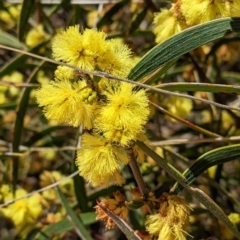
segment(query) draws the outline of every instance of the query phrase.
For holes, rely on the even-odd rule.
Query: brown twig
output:
[[[149,193],[148,192],[147,188],[144,181],[135,157],[133,153],[132,149],[129,148],[128,150],[128,154],[130,158],[129,165],[133,173],[135,179],[142,195],[143,196],[143,200],[146,201],[148,198]]]

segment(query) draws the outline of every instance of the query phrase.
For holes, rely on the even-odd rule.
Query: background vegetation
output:
[[[128,0],[116,1],[87,1],[89,4],[74,4],[64,0],[57,4],[44,4],[39,1],[25,0],[21,5],[8,2],[0,2],[0,157],[0,194],[1,208],[0,225],[0,239],[139,239],[136,234],[131,232],[123,220],[107,212],[119,226],[107,231],[102,221],[97,221],[94,207],[101,198],[111,197],[118,189],[131,202],[131,189],[138,186],[129,166],[125,166],[122,170],[126,183],[122,188],[114,185],[104,188],[94,188],[81,177],[75,164],[76,153],[81,133],[79,129],[47,120],[36,103],[35,92],[41,84],[54,78],[55,64],[51,61],[52,57],[51,42],[56,33],[69,26],[79,24],[81,28],[97,28],[107,33],[109,39],[118,38],[131,48],[136,64],[127,78],[148,89],[151,109],[150,118],[146,126],[149,143],[145,145],[139,142],[139,145],[147,155],[144,163],[140,164],[140,169],[147,187],[158,198],[165,192],[179,193],[186,199],[192,209],[187,232],[195,239],[240,239],[237,229],[240,219],[240,173],[240,143],[240,102],[239,98],[240,64],[240,20],[227,18],[219,19],[192,27],[157,45],[153,31],[153,22],[154,14],[164,7],[169,8],[172,3],[165,1],[132,1]],[[126,223],[133,229],[141,232],[141,239],[150,239],[144,228],[145,214],[133,204]],[[28,193],[30,197],[17,200]],[[15,197],[17,202],[10,203]],[[179,174],[173,167],[183,174]]]

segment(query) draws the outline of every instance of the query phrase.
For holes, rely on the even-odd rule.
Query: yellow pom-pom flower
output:
[[[92,121],[94,116],[95,104],[91,104],[96,96],[91,88],[87,87],[86,81],[83,80],[73,83],[67,80],[57,80],[55,81],[50,81],[49,83],[43,84],[41,89],[36,92],[37,101],[39,105],[43,107],[46,118],[51,120],[55,120],[61,123],[67,123],[72,126],[77,127],[82,124],[84,128],[91,129],[92,127]]]
[[[85,133],[82,138],[82,144],[81,148],[78,152],[76,163],[79,167],[80,175],[90,182],[94,186],[107,186],[111,184],[116,184],[121,185],[124,183],[124,179],[120,174],[120,164],[127,164],[129,160],[127,155],[124,149],[113,145],[107,142],[103,137],[90,135]]]
[[[211,20],[221,17],[229,17],[230,13],[229,9],[225,3],[225,1],[218,0],[214,1],[210,0],[181,0],[181,10],[183,15],[184,15],[186,22],[189,26],[198,24],[210,21]]]
[[[1,211],[4,215],[12,220],[18,231],[20,231],[24,230],[24,234],[28,234],[26,233],[31,230],[33,227],[29,229],[27,226],[34,224],[36,221],[42,214],[41,196],[39,194],[35,194],[31,196],[30,197],[19,200],[9,205],[5,208],[2,208]],[[17,189],[15,195],[16,198],[19,198],[27,194],[26,190],[21,189]],[[4,200],[7,201],[14,199],[12,193],[10,193],[6,196]]]
[[[32,48],[38,45],[43,42],[47,39],[47,34],[44,32],[43,25],[39,24],[41,25],[37,25],[34,29],[33,27],[27,34],[26,39],[26,45]]]
[[[146,228],[149,233],[153,236],[158,236],[158,239],[179,240],[185,240],[186,236],[185,227],[189,220],[190,209],[188,205],[185,200],[177,196],[173,195],[164,194],[160,199],[160,208],[158,213],[148,216],[146,223]]]
[[[238,0],[226,0],[225,3],[226,6],[230,13],[230,16],[233,17],[240,17],[240,1]]]
[[[103,58],[108,49],[107,44],[105,40],[106,36],[103,32],[99,32],[95,30],[91,30],[89,29],[85,30],[82,35],[79,31],[79,26],[78,25],[74,26],[70,26],[66,31],[62,31],[54,38],[52,46],[54,60],[60,60],[81,68],[88,70],[94,70],[96,64],[99,59]]]
[[[7,10],[1,10],[0,13],[0,20],[7,24],[5,24],[0,27],[3,27],[5,25],[5,27],[9,29],[15,26],[18,21],[19,16],[20,16],[22,5],[18,4],[19,5],[12,4],[7,6],[6,7]]]
[[[146,123],[150,112],[148,104],[148,101],[145,90],[135,90],[133,85],[125,83],[120,83],[114,90],[109,92],[105,92],[107,99],[107,103],[99,110],[99,114],[96,120],[96,127],[98,131],[102,133],[108,141],[120,143],[123,146],[127,146],[132,140],[136,140],[138,135],[143,132],[143,127]]]
[[[153,31],[156,35],[156,40],[154,40],[158,43],[160,43],[164,41],[170,37],[180,32],[187,27],[186,26],[186,25],[180,14],[178,14],[178,5],[174,4],[173,4],[171,8],[172,9],[164,9],[159,13],[156,14],[153,21],[154,25]]]
[[[109,39],[108,42],[109,49],[107,53],[106,53],[104,57],[104,61],[99,64],[99,68],[103,71],[109,73],[110,73],[119,77],[127,77],[128,74],[134,65],[135,63],[131,57],[130,59],[131,53],[131,52],[129,48],[125,45],[124,45],[120,39]]]
[[[122,77],[126,77],[131,68],[132,64],[130,57],[131,53],[130,49],[126,47],[123,43],[117,40],[106,40],[106,34],[102,32],[92,29],[87,29],[81,33],[79,31],[79,25],[69,27],[66,31],[62,31],[54,38],[52,46],[54,60],[62,61],[77,67],[87,70],[91,71],[95,70],[99,70],[116,75]]]

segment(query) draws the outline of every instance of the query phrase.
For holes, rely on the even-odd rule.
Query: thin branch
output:
[[[81,72],[85,74],[92,75],[100,77],[104,77],[112,80],[116,80],[133,84],[138,86],[144,88],[148,89],[152,91],[174,96],[181,97],[203,102],[207,104],[213,105],[220,108],[240,111],[240,108],[236,107],[232,107],[214,102],[206,99],[199,98],[185,94],[177,93],[161,89],[158,89],[154,87],[138,82],[130,80],[123,78],[117,77],[107,73],[99,71],[89,71],[78,68],[66,63],[59,62],[48,58],[44,57],[31,53],[29,53],[25,51],[13,48],[2,45],[0,45],[0,49],[1,48],[17,52],[23,54],[52,63],[57,65],[61,65],[69,67],[77,71]]]
[[[148,143],[152,146],[167,146],[172,145],[193,144],[207,143],[226,142],[236,142],[240,141],[240,136],[235,136],[231,137],[227,137],[209,138],[204,138],[184,139],[174,139],[158,141],[151,141]],[[31,147],[29,148],[25,146],[20,146],[20,151],[36,152],[47,151],[54,151],[58,152],[63,151],[75,151],[80,149],[81,148],[71,146],[59,147],[61,148],[55,147]],[[0,156],[4,155],[5,156],[17,156],[22,157],[24,153],[17,153],[11,152],[7,150],[1,150],[0,148]],[[7,147],[7,144],[6,146],[3,147]]]
[[[141,173],[137,162],[132,149],[127,149],[128,154],[130,159],[129,164],[130,167],[133,173],[134,177],[136,181],[140,191],[143,198],[143,200],[147,200],[148,198],[149,193],[145,183],[144,181]]]
[[[182,118],[175,115],[158,105],[150,101],[149,101],[151,105],[152,105],[160,111],[172,118],[179,122],[180,122],[189,127],[199,132],[209,136],[212,137],[221,137],[221,135],[217,134],[200,127],[199,126],[192,123]]]
[[[172,145],[189,144],[196,144],[203,143],[220,142],[229,142],[240,141],[240,136],[232,136],[234,137],[229,137],[211,138],[207,138],[185,139],[175,139],[159,141],[152,141],[148,143],[152,146],[165,146]]]
[[[43,192],[44,191],[55,187],[59,185],[69,179],[72,178],[78,174],[79,174],[79,171],[75,171],[75,172],[68,176],[64,178],[57,182],[55,182],[52,184],[40,189],[27,194],[19,198],[13,199],[6,202],[2,204],[0,204],[0,208],[3,207],[8,206],[8,205],[13,203],[15,202],[31,196],[37,193]]]
[[[10,81],[1,80],[0,85],[2,85],[12,87],[20,87],[18,88],[23,87],[31,87],[33,88],[40,87],[40,84],[24,83],[17,83]]]

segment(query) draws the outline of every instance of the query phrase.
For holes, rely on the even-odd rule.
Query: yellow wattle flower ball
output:
[[[53,57],[56,60],[65,62],[75,66],[81,68],[88,70],[94,70],[96,63],[107,51],[107,44],[105,40],[107,34],[91,29],[84,30],[84,34],[79,32],[79,24],[74,26],[70,26],[66,31],[62,31],[55,36],[52,43]]]
[[[16,25],[18,21],[18,19],[20,15],[22,6],[21,4],[16,5],[10,4],[12,5],[6,6],[8,10],[1,10],[0,13],[0,20],[6,23],[6,28],[8,28],[10,29]]]
[[[108,141],[120,143],[120,145],[125,146],[129,145],[132,140],[137,140],[138,135],[143,132],[143,128],[147,121],[150,112],[148,103],[148,99],[145,90],[138,90],[134,89],[134,85],[126,83],[121,83],[111,91],[105,93],[107,99],[107,103],[100,108],[98,116],[96,120],[96,128],[98,132],[103,133],[104,136]]]
[[[131,53],[130,49],[120,41],[115,39],[111,40],[106,39],[107,35],[105,33],[98,31],[94,29],[85,29],[81,34],[79,31],[79,24],[74,26],[70,26],[66,31],[62,31],[56,35],[53,41],[52,47],[53,53],[53,59],[64,62],[83,69],[91,71],[96,70],[100,70],[121,77],[126,77],[130,70],[133,64],[131,58],[130,60]]]
[[[83,124],[83,127],[87,129],[91,129],[93,125],[94,113],[96,106],[95,104],[89,104],[83,101],[84,95],[83,97],[84,91],[87,87],[87,84],[85,80],[78,81],[73,83],[68,80],[58,80],[54,81],[51,81],[42,85],[42,86],[36,93],[37,102],[39,103],[39,106],[42,106],[45,115],[47,119],[59,121],[57,122],[62,123],[67,123],[73,127],[77,127]]]
[[[230,12],[230,16],[233,17],[240,17],[240,1],[238,0],[226,0],[225,3],[225,4],[227,8],[227,10],[228,8]]]
[[[107,142],[103,137],[90,135],[85,133],[82,137],[82,144],[81,148],[78,152],[76,163],[79,168],[80,174],[82,176],[94,186],[108,186],[112,184],[122,185],[125,181],[123,177],[121,176],[120,171],[120,164],[127,164],[129,160],[127,155],[124,149],[120,147],[115,146]]]
[[[32,48],[38,45],[43,42],[47,39],[47,34],[44,32],[43,25],[41,24],[33,28],[27,33],[26,38],[26,45]]]
[[[185,229],[187,224],[189,220],[190,208],[185,200],[175,195],[170,195],[166,193],[161,196],[159,206],[160,204],[159,212],[155,214],[149,215],[145,223],[147,231],[153,236],[158,236],[158,239],[179,240],[186,240],[186,234]]]
[[[109,50],[107,52],[104,57],[104,61],[100,64],[99,63],[99,68],[103,71],[119,77],[127,77],[128,74],[135,64],[136,60],[135,62],[131,57],[131,50],[129,49],[127,45],[123,44],[122,40],[118,39],[111,39],[107,41],[107,42],[109,46]]]
[[[225,3],[225,1],[218,0],[214,1],[210,0],[181,0],[181,9],[182,13],[184,16],[187,24],[190,26],[210,21],[220,17],[229,17],[230,15],[230,10]]]
[[[154,25],[153,32],[154,32],[156,36],[156,40],[154,40],[158,43],[160,43],[166,40],[172,36],[180,32],[187,27],[186,26],[186,25],[182,18],[178,13],[178,7],[176,4],[172,4],[172,5],[171,9],[162,9],[160,13],[155,14],[154,21],[153,20]]]
[[[26,229],[24,234],[27,234],[27,230],[31,230],[33,228],[27,228],[27,226],[34,224],[37,220],[42,214],[41,196],[38,194],[33,194],[32,196],[17,201],[9,205],[5,208],[2,208],[1,211],[4,215],[12,220],[18,231],[19,230]],[[28,193],[25,190],[21,189],[17,189],[15,195],[16,199],[22,197]],[[14,198],[11,192],[7,195],[4,200],[7,201],[14,199]]]

